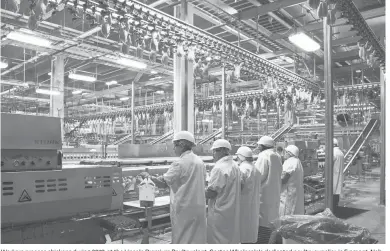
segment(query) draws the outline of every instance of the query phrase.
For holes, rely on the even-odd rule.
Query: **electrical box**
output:
[[[61,125],[60,118],[40,116],[34,116],[17,114],[1,113],[1,172],[27,171],[44,170],[60,170],[62,167],[62,156]]]

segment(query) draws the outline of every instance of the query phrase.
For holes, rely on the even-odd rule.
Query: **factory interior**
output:
[[[266,242],[274,244],[299,243],[303,244],[354,243],[385,244],[385,0],[76,0],[1,0],[1,7],[1,193],[1,244],[133,244],[248,243],[242,239],[217,238],[223,231],[218,226],[240,233],[237,224],[217,224],[210,215],[215,209],[207,192],[222,162],[215,157],[219,150],[228,148],[233,168],[241,166],[239,150],[244,146],[249,148],[254,170],[263,162],[264,138],[273,140],[272,153],[280,157],[280,165],[285,173],[286,155],[298,160],[302,168],[302,212],[283,216],[289,218],[285,232],[273,229]],[[174,186],[159,187],[155,179],[167,176],[168,170],[177,168],[184,155],[177,154],[178,143],[193,142],[191,156],[202,159],[205,171],[205,187],[189,193],[188,198],[199,191],[206,196],[207,227],[198,227],[194,236],[205,233],[205,242],[186,239],[192,226],[183,227],[173,208],[179,200]],[[315,236],[314,222],[324,218],[337,225]],[[336,166],[343,179],[337,205],[334,190]],[[344,157],[340,163],[334,161],[336,146]],[[183,131],[188,131],[195,141],[177,137]],[[232,198],[243,213],[249,205]],[[300,221],[313,223],[311,232],[299,225]],[[194,210],[192,206],[182,206],[181,210],[189,215]],[[255,235],[260,239],[264,229],[256,225]],[[273,175],[277,167],[270,163],[267,175]],[[295,156],[288,148],[295,145],[299,151]],[[217,147],[217,142],[229,142],[229,147]],[[259,205],[261,211],[269,205],[263,202]],[[279,201],[279,187],[273,196]],[[263,187],[258,198],[268,190]],[[182,164],[183,171],[191,167]]]

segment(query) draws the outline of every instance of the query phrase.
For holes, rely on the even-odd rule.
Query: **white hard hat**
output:
[[[238,149],[236,154],[239,155],[241,155],[247,158],[251,158],[253,157],[253,153],[251,149],[249,147],[243,146]]]
[[[273,147],[275,144],[274,140],[271,137],[267,136],[263,136],[263,138],[262,136],[258,142],[259,145],[270,146],[268,147]]]
[[[285,149],[286,151],[290,153],[296,157],[300,156],[299,155],[299,148],[297,146],[293,145],[288,145]]]
[[[333,144],[334,146],[338,146],[339,144],[337,139],[335,137],[333,140]]]
[[[231,145],[227,140],[223,139],[219,139],[215,141],[212,146],[211,150],[213,150],[219,148],[226,148],[230,150],[231,150]]]
[[[184,140],[186,140],[194,144],[195,144],[195,142],[194,135],[191,133],[187,131],[179,131],[181,132],[177,132],[174,136],[173,141]]]

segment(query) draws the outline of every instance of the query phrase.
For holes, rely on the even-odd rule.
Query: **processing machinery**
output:
[[[62,147],[60,118],[1,113],[1,213],[2,243],[104,243],[102,239],[103,234],[101,229],[89,215],[109,211],[122,210],[122,201],[120,197],[123,193],[121,177],[121,169],[113,166],[68,165],[65,169],[62,163],[61,149]]]

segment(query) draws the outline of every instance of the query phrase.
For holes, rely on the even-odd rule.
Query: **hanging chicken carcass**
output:
[[[110,12],[108,11],[102,10],[101,13],[102,20],[101,27],[101,32],[104,37],[107,38],[110,36],[112,23],[112,17]]]

